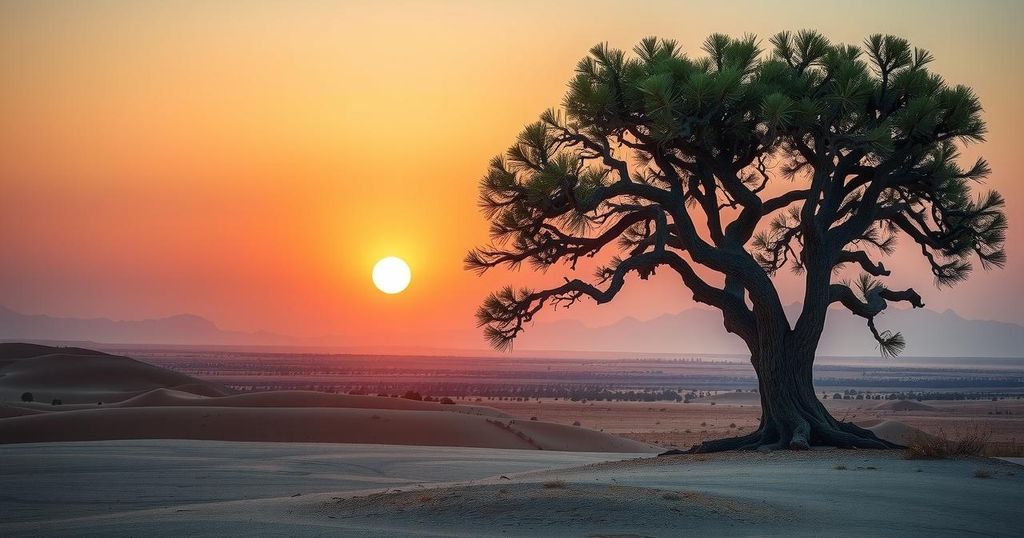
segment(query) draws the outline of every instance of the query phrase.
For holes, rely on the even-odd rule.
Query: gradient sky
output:
[[[444,347],[483,344],[447,341],[445,335],[472,327],[472,313],[487,292],[506,282],[530,284],[559,281],[561,272],[538,275],[495,272],[481,279],[461,269],[466,249],[486,241],[487,224],[476,210],[477,182],[491,156],[505,150],[521,127],[560,101],[576,61],[599,41],[628,49],[647,34],[676,39],[693,55],[709,32],[755,33],[764,39],[782,29],[816,28],[835,41],[859,44],[868,33],[896,33],[935,53],[934,69],[952,82],[969,84],[980,94],[989,126],[989,142],[966,150],[967,157],[983,154],[996,170],[989,183],[1007,196],[1010,225],[1008,269],[976,275],[953,290],[936,290],[924,263],[911,253],[893,262],[892,286],[915,286],[932,309],[952,308],[967,317],[1024,323],[1023,234],[1024,188],[1018,178],[1024,107],[1018,94],[1024,83],[1022,4],[1018,2],[686,2],[507,2],[5,2],[0,12],[0,304],[26,313],[132,319],[194,312],[228,329],[267,330],[296,335],[348,334],[354,344],[380,341]],[[633,281],[612,305],[548,313],[546,320],[574,317],[596,326],[628,315],[644,319],[692,306],[687,292],[668,274],[647,282]],[[413,268],[413,283],[403,295],[387,296],[373,288],[369,273],[375,260],[388,255],[405,257]],[[788,301],[800,299],[791,276],[780,281]]]

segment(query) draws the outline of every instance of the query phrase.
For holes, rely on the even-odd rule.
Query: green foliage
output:
[[[493,245],[471,251],[466,266],[479,272],[500,264],[517,267],[524,261],[540,269],[590,256],[614,244],[616,260],[597,271],[598,282],[608,282],[614,274],[632,268],[645,277],[653,268],[625,263],[657,249],[690,252],[696,240],[673,228],[678,217],[664,201],[624,193],[623,183],[653,188],[722,232],[699,238],[711,248],[742,248],[753,264],[772,276],[784,263],[801,272],[808,266],[803,252],[809,231],[818,230],[819,250],[862,247],[880,255],[892,254],[898,235],[908,237],[921,249],[939,285],[952,285],[968,277],[975,257],[984,268],[1004,266],[1006,222],[1003,198],[996,192],[977,194],[972,189],[991,172],[983,159],[966,168],[960,165],[959,145],[983,141],[986,131],[978,96],[967,86],[950,84],[930,70],[933,55],[894,35],[870,35],[860,46],[834,43],[815,30],[783,31],[763,41],[749,34],[737,39],[720,33],[707,37],[696,56],[685,55],[676,41],[647,36],[628,53],[600,43],[578,62],[559,110],[548,110],[525,128],[505,154],[494,158],[481,182],[480,204],[491,225]],[[481,322],[495,345],[501,347],[550,295],[508,289],[488,299]],[[756,203],[767,184],[793,182],[774,191],[804,189],[810,181],[824,182],[812,197],[759,213]],[[899,333],[876,333],[883,354],[897,354],[905,345]],[[862,281],[861,298],[870,299],[881,284]],[[631,220],[609,234],[618,219]]]

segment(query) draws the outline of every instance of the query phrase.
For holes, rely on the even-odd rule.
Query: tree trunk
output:
[[[763,352],[754,353],[751,360],[758,378],[762,412],[759,429],[744,436],[706,441],[691,448],[687,453],[698,453],[728,450],[764,450],[785,449],[804,450],[817,445],[850,448],[900,448],[900,446],[878,438],[874,433],[848,422],[841,422],[832,417],[815,395],[812,380],[814,346],[793,345],[787,338],[779,345],[767,344]],[[675,450],[665,454],[683,453]]]

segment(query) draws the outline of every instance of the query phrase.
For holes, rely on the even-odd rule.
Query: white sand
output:
[[[306,496],[318,493],[416,487],[426,484],[478,479],[498,474],[512,475],[533,470],[572,466],[631,457],[624,454],[314,443],[253,443],[165,440],[134,440],[8,445],[0,446],[0,480],[7,493],[0,497],[0,536],[77,535],[183,535],[191,518],[186,505],[215,506],[224,501],[271,499],[272,505],[297,493]],[[259,536],[267,536],[266,527],[213,523],[201,525],[204,535],[214,534],[213,528],[225,528],[236,534],[247,534],[246,529],[257,530]],[[158,515],[149,523],[146,511],[165,507],[175,521],[163,521]]]
[[[904,460],[899,452],[829,450],[798,453],[739,453],[594,463],[626,455],[534,452],[484,449],[167,441],[11,445],[0,447],[0,457],[5,462],[0,475],[9,494],[0,501],[5,518],[0,530],[3,536],[55,535],[84,536],[118,535],[179,536],[188,534],[230,536],[669,536],[692,535],[904,536],[1019,535],[1019,507],[1024,505],[1024,468],[1007,462],[982,459],[930,461]],[[990,471],[992,479],[974,478],[979,467]],[[563,479],[565,488],[547,488],[543,483]]]

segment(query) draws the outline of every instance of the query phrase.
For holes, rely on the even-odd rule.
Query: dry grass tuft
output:
[[[971,430],[960,432],[951,436],[947,437],[941,428],[935,436],[916,433],[907,440],[907,459],[940,459],[977,456],[984,454],[991,434],[976,428]]]
[[[567,483],[563,480],[559,479],[557,480],[548,481],[543,483],[543,487],[546,489],[564,489],[567,487]]]

